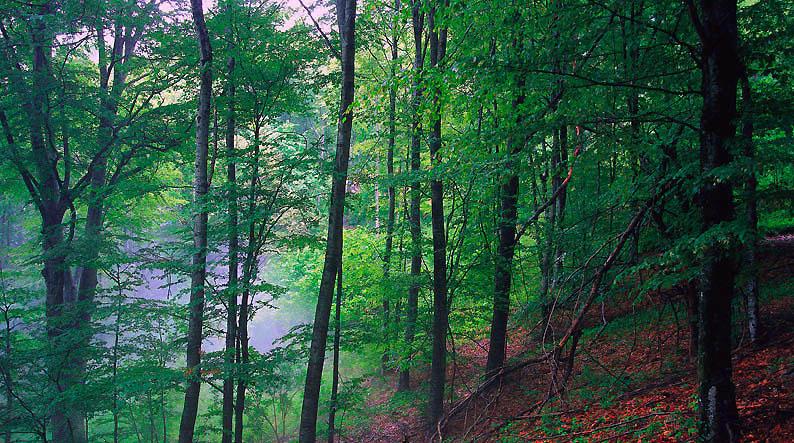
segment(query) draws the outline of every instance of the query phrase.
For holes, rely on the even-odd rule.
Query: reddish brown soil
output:
[[[671,442],[695,440],[696,375],[689,354],[685,314],[680,312],[676,326],[668,303],[666,315],[657,319],[646,316],[626,317],[639,305],[634,301],[617,310],[611,308],[605,318],[646,319],[626,321],[620,330],[605,329],[603,334],[586,334],[577,350],[575,363],[565,391],[557,394],[565,355],[557,363],[556,380],[550,375],[555,373],[551,360],[522,368],[479,396],[450,420],[444,431],[444,441],[508,442],[537,441],[636,441]],[[794,297],[783,296],[762,307],[762,314],[767,332],[765,344],[754,349],[741,337],[734,359],[734,379],[744,442],[794,442]],[[394,376],[370,380],[371,395],[367,406],[373,413],[368,427],[348,430],[345,442],[423,442],[429,439],[419,407],[388,408],[395,389]],[[457,346],[457,366],[451,365],[448,379],[453,385],[456,398],[466,397],[476,388],[485,360],[488,344],[486,339]],[[794,273],[794,238],[768,239],[764,257],[762,283],[789,281]],[[513,330],[510,336],[521,338],[510,343],[508,354],[514,358],[526,351],[539,349],[540,331]],[[651,294],[639,307],[663,306],[664,294]],[[413,374],[421,380],[425,374]]]

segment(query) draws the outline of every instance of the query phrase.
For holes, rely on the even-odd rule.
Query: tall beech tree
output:
[[[494,265],[493,313],[491,321],[488,354],[486,364],[486,373],[492,373],[504,365],[505,359],[510,298],[510,291],[512,280],[512,271],[516,242],[517,209],[519,193],[520,179],[517,169],[519,167],[517,157],[523,148],[523,141],[520,136],[521,108],[526,99],[524,90],[525,82],[520,78],[515,82],[516,96],[513,100],[511,112],[515,114],[516,125],[514,129],[510,126],[511,135],[507,140],[504,166],[505,172],[499,179],[499,201],[497,228],[498,245]],[[510,51],[519,51],[516,37]],[[519,57],[515,54],[510,54],[511,59]],[[516,19],[520,18],[520,14],[516,14]]]
[[[338,116],[336,151],[331,189],[325,257],[314,319],[301,415],[299,440],[303,443],[313,443],[316,439],[316,429],[317,415],[320,399],[320,388],[325,357],[326,343],[336,275],[341,261],[345,198],[353,118],[353,108],[355,73],[355,34],[356,0],[337,0],[336,5],[337,24],[339,32],[341,49],[339,53],[342,67],[341,88]]]
[[[731,145],[737,138],[735,128],[737,89],[741,68],[738,51],[737,8],[735,1],[716,2],[704,0],[696,4],[689,2],[691,19],[700,39],[702,51],[701,62],[703,105],[700,123],[700,159],[704,182],[698,196],[702,220],[702,232],[706,235],[735,218],[732,184],[718,175],[718,168],[723,168],[732,162]],[[733,241],[717,242],[712,240],[703,252],[699,302],[699,336],[698,359],[700,430],[702,440],[712,442],[738,441],[740,435],[731,360],[732,340],[732,307],[736,253]]]
[[[422,243],[420,198],[421,186],[418,175],[421,167],[421,137],[422,139],[420,108],[423,93],[422,76],[424,59],[423,44],[424,22],[425,15],[423,11],[419,0],[411,0],[411,10],[414,51],[411,91],[410,149],[409,156],[410,170],[413,175],[413,179],[408,190],[410,202],[408,218],[411,239],[410,244],[411,257],[410,264],[410,274],[411,278],[407,300],[405,333],[404,338],[410,350],[414,340],[416,332],[422,260]],[[410,390],[410,367],[404,367],[400,372],[398,390]]]
[[[191,9],[200,57],[199,61],[200,79],[198,95],[198,108],[196,116],[196,136],[195,171],[193,187],[193,246],[195,251],[193,255],[190,280],[189,317],[186,360],[186,375],[188,379],[179,432],[179,443],[193,442],[201,385],[201,355],[202,351],[206,274],[208,208],[206,198],[208,186],[209,123],[212,92],[212,49],[203,10],[202,0],[191,0]]]
[[[235,143],[236,129],[235,98],[236,89],[235,78],[235,56],[231,53],[227,58],[226,84],[225,97],[227,101],[226,110],[226,132],[225,137],[227,162],[228,208],[228,236],[228,278],[226,304],[227,309],[226,334],[224,348],[223,410],[222,415],[223,436],[222,443],[231,443],[234,435],[233,427],[234,409],[234,373],[233,366],[236,354],[237,334],[237,302],[239,279],[239,233],[238,220],[237,171]],[[232,0],[226,6],[226,11],[228,23],[226,35],[230,37],[228,50],[232,52],[234,48],[232,41],[234,36],[232,29],[234,22],[234,4]]]
[[[448,324],[447,235],[445,224],[444,201],[444,191],[440,168],[442,164],[442,119],[441,90],[438,85],[432,88],[432,116],[428,143],[430,150],[431,162],[437,173],[430,181],[431,197],[431,217],[433,244],[433,310],[432,333],[432,351],[430,385],[429,414],[431,424],[438,422],[443,412],[444,395],[446,383],[446,341]],[[434,74],[438,75],[446,52],[447,40],[447,27],[436,22],[438,5],[433,5],[428,15],[430,66]]]
[[[391,18],[392,28],[389,42],[390,50],[389,78],[392,83],[389,88],[388,129],[387,162],[387,176],[389,183],[387,188],[388,196],[388,201],[384,258],[384,278],[388,279],[392,264],[392,256],[394,244],[394,237],[396,202],[396,188],[394,182],[394,160],[396,137],[396,111],[397,87],[395,83],[398,59],[398,50],[399,38],[397,18],[401,7],[401,0],[394,0],[394,17]],[[384,331],[388,333],[390,318],[390,305],[388,297],[383,298]],[[382,358],[383,369],[385,370],[389,360],[389,351],[387,347]]]

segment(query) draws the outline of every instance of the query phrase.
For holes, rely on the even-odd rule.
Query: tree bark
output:
[[[396,79],[396,66],[398,58],[397,46],[398,42],[397,25],[393,22],[392,29],[390,77],[391,84],[389,91],[389,129],[387,153],[387,177],[389,181],[388,188],[388,210],[386,228],[386,240],[384,256],[384,279],[388,280],[390,271],[394,232],[396,200],[396,191],[393,183],[394,169],[394,154],[396,135],[396,87],[394,83]],[[383,316],[383,339],[387,342],[382,358],[382,373],[387,370],[390,357],[390,351],[388,345],[388,337],[390,317],[389,297],[385,294],[382,302]],[[400,0],[395,0],[395,16],[399,15],[400,5]]]
[[[510,300],[510,290],[512,281],[512,266],[516,242],[517,202],[520,184],[515,156],[522,150],[521,141],[511,135],[508,140],[508,155],[499,190],[500,206],[497,230],[498,234],[497,256],[495,259],[493,312],[490,331],[490,336],[486,367],[486,374],[490,374],[504,365],[506,353],[507,329]],[[513,112],[517,112],[526,97],[523,92],[524,84],[523,79],[519,79],[516,86],[519,91],[519,96],[513,102]],[[518,118],[518,124],[522,119]]]
[[[698,197],[702,218],[702,233],[708,231],[735,218],[731,182],[714,177],[714,170],[731,163],[730,144],[735,139],[736,91],[740,68],[737,52],[738,41],[737,34],[736,1],[700,0],[700,19],[694,3],[690,3],[691,16],[702,45],[702,79],[703,105],[701,117],[700,150],[701,169],[705,180]],[[701,289],[699,304],[699,349],[698,356],[700,432],[701,440],[709,442],[737,441],[739,437],[738,415],[735,400],[735,389],[732,382],[731,341],[731,309],[735,271],[734,246],[715,242],[707,246],[702,256]]]
[[[222,412],[222,443],[231,443],[234,436],[233,428],[234,408],[234,365],[237,337],[237,305],[238,283],[238,250],[239,246],[238,223],[238,211],[235,148],[235,134],[236,130],[235,111],[235,83],[234,79],[235,59],[231,54],[227,60],[227,78],[226,97],[227,101],[226,124],[227,183],[228,187],[229,245],[228,256],[229,260],[227,294],[227,315],[224,358],[223,401]],[[229,2],[227,12],[230,16],[229,23],[226,33],[228,37],[233,37],[231,29],[231,8],[232,2]],[[233,38],[230,38],[229,49],[233,49]]]
[[[763,331],[759,311],[759,292],[757,263],[758,221],[756,187],[757,189],[756,166],[753,138],[753,107],[752,92],[747,73],[743,72],[741,76],[742,104],[742,134],[743,154],[749,164],[749,171],[745,185],[745,217],[750,238],[749,243],[746,247],[745,262],[745,267],[748,274],[745,288],[747,301],[747,325],[750,339],[753,344],[758,344],[762,339]]]
[[[243,443],[244,417],[245,403],[247,384],[249,355],[248,344],[248,318],[250,290],[256,278],[258,258],[256,251],[255,211],[256,207],[256,193],[259,174],[260,135],[261,127],[260,120],[256,119],[254,126],[254,145],[252,155],[252,163],[247,212],[248,228],[248,236],[245,259],[243,267],[243,276],[244,286],[239,307],[237,335],[238,335],[237,352],[238,379],[236,388],[235,421],[234,439],[235,443]]]
[[[328,423],[329,428],[328,433],[328,443],[333,443],[336,437],[335,424],[335,419],[338,408],[339,369],[340,346],[341,330],[341,309],[342,287],[342,262],[340,259],[336,285],[335,318],[334,328],[333,347],[332,378],[331,402]]]
[[[353,116],[351,107],[354,97],[356,0],[337,0],[336,5],[341,44],[342,81],[338,123],[335,164],[333,176],[325,257],[314,321],[300,422],[299,439],[300,443],[312,443],[316,441],[316,424],[330,313],[336,274],[341,259],[344,216],[344,206]]]
[[[424,25],[424,14],[421,10],[421,4],[419,0],[412,0],[412,22],[415,50],[411,110],[412,115],[411,126],[410,168],[413,179],[410,186],[410,199],[409,220],[411,240],[411,259],[410,272],[411,276],[406,311],[405,341],[410,353],[414,342],[418,308],[418,303],[422,257],[421,246],[420,183],[418,177],[421,165],[421,125],[419,110],[422,94],[422,88],[421,84],[423,63],[423,53],[422,36]],[[410,370],[407,366],[400,371],[398,390],[403,391],[410,389]]]
[[[53,390],[60,395],[78,381],[72,363],[73,358],[66,353],[64,348],[69,346],[61,339],[66,326],[62,317],[64,308],[66,276],[69,271],[66,263],[67,247],[63,226],[63,219],[68,205],[57,171],[58,159],[55,152],[47,147],[47,130],[50,126],[49,92],[53,81],[50,70],[53,34],[46,24],[53,13],[53,5],[48,0],[39,7],[38,14],[30,17],[32,53],[32,67],[30,99],[25,106],[28,112],[31,148],[35,164],[38,185],[34,188],[28,187],[41,215],[41,222],[43,266],[42,274],[45,282],[45,310],[47,334],[52,356],[48,362],[48,369],[53,380]],[[64,442],[71,443],[85,441],[85,417],[68,402],[60,402],[54,409],[51,418],[52,437],[55,443]]]
[[[431,218],[433,242],[433,301],[432,346],[429,410],[430,421],[433,425],[439,421],[443,413],[443,400],[446,378],[446,336],[448,324],[446,242],[443,181],[435,175],[431,180]],[[442,117],[440,98],[442,92],[437,87],[433,92],[433,114],[429,142],[431,161],[436,168],[442,164],[441,150],[442,144],[441,135]],[[429,42],[431,67],[437,69],[444,57],[446,49],[447,33],[446,29],[438,29],[435,19],[435,7],[429,14],[430,41]]]
[[[192,261],[190,304],[186,359],[186,370],[188,379],[179,433],[179,443],[189,443],[193,441],[194,429],[197,415],[201,383],[201,351],[206,269],[208,211],[205,199],[208,189],[207,163],[208,157],[210,108],[212,88],[212,51],[202,8],[202,0],[191,0],[191,10],[196,31],[200,55],[200,84],[196,125],[196,150],[193,205],[195,213],[193,219],[193,244],[195,251]]]

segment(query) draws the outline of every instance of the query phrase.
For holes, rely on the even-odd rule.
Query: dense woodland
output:
[[[5,442],[126,442],[677,441],[793,441],[794,430],[794,5],[786,0],[558,0],[497,2],[488,0],[189,0],[0,0],[0,433]]]

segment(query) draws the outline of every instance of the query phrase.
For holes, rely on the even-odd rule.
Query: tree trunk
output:
[[[112,368],[113,390],[113,443],[119,443],[119,402],[120,398],[118,380],[119,348],[120,342],[121,310],[122,290],[121,279],[122,277],[119,271],[117,275],[118,292],[117,296],[118,298],[116,306],[116,316],[114,332],[114,340],[112,352]]]
[[[337,277],[336,288],[335,317],[333,345],[332,380],[331,402],[328,423],[328,443],[333,443],[335,440],[335,418],[338,407],[339,369],[340,344],[341,328],[341,309],[342,287],[342,261],[340,260]]]
[[[386,240],[384,258],[384,279],[388,281],[392,254],[395,219],[396,197],[395,187],[392,181],[394,174],[394,153],[396,134],[396,87],[394,83],[396,74],[396,66],[398,58],[397,46],[398,42],[396,23],[392,23],[393,31],[391,45],[391,53],[390,76],[392,83],[389,90],[389,131],[387,153],[387,177],[389,181],[388,190],[388,211],[386,229]],[[382,304],[383,314],[383,340],[387,343],[382,358],[382,373],[387,370],[390,357],[390,351],[388,347],[388,340],[390,309],[388,295],[384,295]],[[400,0],[395,0],[395,15],[399,14]]]
[[[356,0],[337,0],[336,7],[341,43],[342,80],[337,135],[335,166],[333,176],[325,258],[314,320],[301,415],[299,438],[301,443],[312,443],[316,441],[316,424],[330,313],[336,274],[341,259],[345,192],[349,159],[353,114],[351,107],[354,96],[355,48],[355,28]]]
[[[235,443],[243,443],[243,437],[245,401],[247,385],[249,354],[248,345],[248,314],[250,290],[256,278],[258,259],[255,246],[256,240],[255,222],[256,194],[259,172],[260,136],[261,124],[258,118],[254,124],[254,148],[252,154],[252,164],[248,200],[247,216],[248,224],[248,235],[246,255],[243,270],[243,280],[245,285],[242,292],[239,308],[237,335],[238,335],[237,352],[238,379],[236,388],[235,421],[234,439]]]
[[[506,354],[507,330],[509,311],[513,260],[516,242],[517,204],[519,188],[518,166],[515,157],[521,150],[522,146],[521,141],[510,135],[508,142],[508,155],[499,191],[500,206],[497,230],[498,238],[497,257],[495,258],[493,311],[487,360],[485,373],[489,374],[503,366]],[[519,91],[519,95],[513,102],[513,112],[517,112],[525,98],[523,91],[524,85],[523,79],[519,79],[516,86]],[[522,119],[518,118],[518,124]]]
[[[90,172],[90,185],[83,243],[90,247],[86,249],[86,257],[81,266],[77,290],[78,314],[76,318],[76,327],[85,329],[81,334],[81,351],[78,355],[76,363],[80,378],[84,377],[86,358],[85,354],[90,343],[91,334],[89,325],[93,314],[95,297],[98,284],[98,261],[104,223],[106,174],[108,154],[99,154],[94,167]],[[98,27],[99,51],[100,81],[101,96],[98,123],[97,144],[100,149],[110,151],[111,145],[115,143],[113,131],[118,109],[118,99],[125,87],[127,75],[125,65],[133,53],[138,40],[130,36],[122,25],[116,21],[112,62],[106,60],[102,25]],[[117,413],[114,417],[114,428],[117,427]],[[113,82],[110,86],[110,70],[112,70]],[[114,439],[117,433],[114,429]]]
[[[700,149],[701,168],[705,181],[700,191],[699,202],[702,215],[702,232],[707,231],[722,223],[733,220],[735,211],[730,181],[717,179],[713,174],[714,169],[728,165],[731,161],[729,146],[735,138],[736,91],[740,68],[737,52],[736,0],[717,2],[709,0],[700,0],[700,18],[692,3],[692,18],[700,37],[703,51],[701,64],[703,100],[701,120]],[[709,442],[737,441],[739,437],[738,416],[735,400],[735,390],[732,381],[731,342],[731,323],[734,274],[736,270],[733,247],[714,242],[703,251],[699,308],[699,349],[698,356],[700,431],[702,440]]]
[[[746,247],[745,264],[747,275],[746,291],[747,303],[747,323],[750,340],[754,344],[758,344],[762,339],[762,327],[759,314],[759,294],[757,260],[758,223],[757,202],[756,187],[757,189],[756,166],[753,138],[753,107],[752,92],[747,73],[743,72],[741,76],[742,100],[742,133],[743,153],[749,163],[749,172],[745,186],[745,216],[750,236],[750,241]]]
[[[12,443],[12,433],[13,429],[11,425],[14,419],[14,371],[13,367],[14,359],[12,344],[12,326],[10,314],[10,305],[3,306],[4,334],[4,357],[5,361],[1,367],[5,394],[5,418],[4,443]],[[4,210],[3,218],[4,224],[4,231],[3,233],[5,250],[3,251],[5,256],[10,248],[10,222]],[[4,265],[5,257],[0,257],[0,290],[3,294],[5,300],[7,290],[5,282],[4,269]]]
[[[78,381],[73,367],[73,358],[66,353],[64,348],[69,346],[60,339],[67,325],[63,323],[64,291],[68,269],[66,262],[67,246],[63,229],[63,219],[67,205],[62,190],[56,167],[58,160],[55,152],[47,148],[46,129],[50,127],[49,93],[52,83],[49,58],[52,51],[52,31],[46,27],[54,6],[48,1],[39,6],[39,14],[30,18],[32,52],[32,87],[28,109],[31,148],[36,167],[37,181],[37,193],[31,195],[39,210],[42,221],[42,250],[44,259],[42,275],[45,281],[45,309],[48,339],[52,355],[48,364],[48,369],[53,380],[53,390],[60,395]],[[85,421],[83,415],[69,401],[55,406],[51,419],[53,442],[85,442]]]
[[[222,443],[231,443],[234,436],[233,429],[234,407],[234,364],[237,336],[238,255],[239,242],[238,229],[238,211],[235,148],[235,84],[234,77],[235,60],[234,56],[229,56],[227,62],[227,86],[226,90],[227,108],[226,123],[227,179],[228,183],[229,249],[229,261],[227,293],[227,315],[224,360],[223,398],[222,415]],[[232,15],[231,2],[227,6],[227,13]],[[231,36],[231,22],[225,34]],[[230,39],[229,47],[233,47]]]
[[[196,150],[194,188],[194,195],[193,240],[195,252],[192,260],[190,306],[186,356],[187,364],[186,370],[188,379],[179,434],[179,443],[189,443],[193,441],[194,429],[197,416],[201,382],[201,351],[206,267],[208,214],[205,198],[208,191],[207,161],[208,156],[210,107],[212,88],[212,73],[211,69],[212,51],[202,8],[202,0],[191,0],[191,10],[195,26],[200,54],[200,85],[196,126]]]
[[[433,426],[439,421],[443,413],[443,401],[446,378],[446,336],[448,324],[446,244],[443,183],[440,177],[434,176],[430,183],[431,193],[431,218],[433,242],[433,300],[432,347],[429,408],[430,422]],[[442,146],[441,133],[442,119],[441,114],[440,89],[436,88],[433,92],[433,114],[429,143],[431,158],[434,168],[442,164],[441,151]],[[431,9],[428,23],[430,30],[430,62],[432,68],[437,69],[445,54],[447,35],[446,29],[438,29],[435,20],[435,9]]]
[[[418,303],[422,257],[421,246],[420,183],[417,176],[421,166],[421,124],[419,109],[422,93],[421,83],[423,62],[423,53],[422,36],[424,25],[424,14],[421,10],[421,6],[419,0],[412,0],[412,20],[415,48],[414,68],[412,90],[412,104],[410,167],[413,180],[410,186],[410,199],[409,220],[411,240],[411,260],[410,271],[411,275],[406,312],[405,341],[410,353],[414,342],[418,310]],[[403,391],[410,389],[410,370],[407,366],[400,371],[398,390]]]

